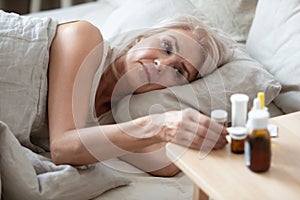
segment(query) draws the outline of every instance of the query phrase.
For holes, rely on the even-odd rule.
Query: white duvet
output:
[[[102,164],[98,164],[80,167],[76,167],[69,165],[56,165],[46,156],[48,131],[46,122],[47,92],[47,75],[49,51],[49,47],[56,30],[56,22],[48,18],[34,18],[24,17],[14,14],[10,14],[0,11],[0,114],[0,156],[1,186],[1,197],[5,200],[12,200],[27,199],[31,200],[52,199],[90,199],[98,196],[107,190],[123,185],[127,185],[130,181],[126,178],[116,171]]]
[[[44,155],[37,154],[22,146],[20,144],[13,134],[9,129],[6,124],[0,121],[0,160],[2,191],[2,199],[13,200],[26,199],[30,200],[53,199],[78,199],[78,200],[95,198],[107,190],[119,186],[128,184],[129,180],[120,175],[118,172],[114,172],[113,170],[102,164],[98,164],[89,166],[76,168],[69,165],[63,165],[57,166],[51,162],[51,160]]]

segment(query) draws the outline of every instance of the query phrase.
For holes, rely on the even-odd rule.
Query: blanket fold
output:
[[[26,199],[30,200],[51,199],[55,200],[60,199],[70,199],[79,200],[95,198],[107,190],[117,187],[129,184],[129,180],[121,175],[116,171],[103,164],[99,163],[93,165],[78,167],[74,167],[70,165],[56,165],[48,158],[42,155],[35,153],[29,149],[22,146],[8,127],[4,122],[0,121],[0,162],[2,189],[1,194],[4,200]]]
[[[50,18],[37,18],[21,16],[16,14],[0,11],[0,151],[1,199],[5,200],[26,199],[30,200],[65,199],[91,199],[101,194],[105,191],[116,187],[128,184],[129,180],[121,175],[116,171],[100,163],[93,165],[81,167],[76,167],[69,165],[55,165],[49,157],[44,156],[44,153],[49,151],[47,112],[47,76],[49,57],[49,49],[52,41],[55,35],[57,22]]]

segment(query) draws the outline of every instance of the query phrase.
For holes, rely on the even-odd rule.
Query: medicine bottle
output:
[[[232,127],[229,132],[230,132],[231,142],[231,152],[235,153],[240,154],[244,153],[244,146],[245,140],[247,136],[247,132],[245,127]]]
[[[217,110],[213,110],[211,113],[211,118],[213,119],[220,124],[226,127],[227,127],[227,112],[225,110],[219,109],[215,109]]]
[[[245,158],[246,164],[252,171],[257,172],[263,172],[268,170],[270,166],[271,160],[271,144],[270,135],[267,127],[268,125],[268,121],[269,115],[268,111],[264,110],[255,110],[250,113],[248,117],[251,121],[252,127],[251,133],[247,137],[245,144]]]
[[[232,127],[239,126],[244,126],[246,125],[247,111],[249,96],[245,94],[237,93],[239,94],[235,94],[231,95],[230,99],[231,103],[231,125]]]

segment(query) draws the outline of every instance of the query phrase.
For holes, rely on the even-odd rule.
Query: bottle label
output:
[[[245,160],[246,166],[250,166],[251,155],[250,154],[250,146],[248,141],[245,141],[244,150],[245,156]]]

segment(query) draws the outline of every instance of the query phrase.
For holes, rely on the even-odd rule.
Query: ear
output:
[[[130,49],[134,46],[138,44],[144,37],[145,36],[139,36],[137,37],[132,41],[128,47]]]
[[[143,38],[143,36],[139,36],[132,42],[132,46],[133,46],[140,42]]]

